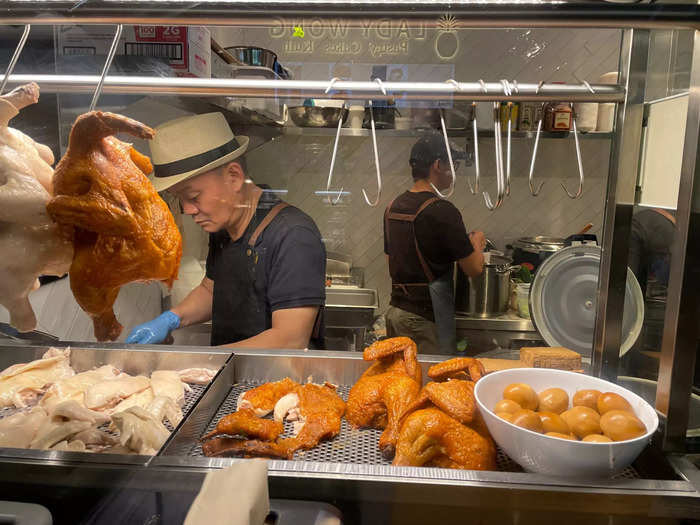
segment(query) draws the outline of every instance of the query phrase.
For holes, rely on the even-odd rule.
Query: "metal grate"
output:
[[[301,461],[381,465],[390,465],[391,461],[384,458],[378,448],[378,442],[382,431],[373,429],[353,429],[343,417],[340,435],[332,440],[322,442],[316,447],[310,450],[297,452],[293,459]],[[222,417],[236,410],[236,403],[240,394],[263,383],[260,382],[241,382],[233,385],[230,391],[205,430],[205,434],[211,431]],[[522,468],[505,454],[502,450],[498,449],[496,461],[500,471],[511,472],[523,472]],[[613,479],[639,479],[639,475],[633,467],[628,467]],[[188,456],[203,456],[201,445],[197,442],[190,450]],[[346,401],[351,386],[338,386],[337,392]],[[282,437],[292,437],[293,424],[285,421],[285,431]]]

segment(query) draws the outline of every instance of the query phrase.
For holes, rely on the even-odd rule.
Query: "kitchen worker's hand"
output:
[[[469,238],[474,249],[483,252],[486,246],[486,239],[484,233],[481,231],[474,231],[469,234]]]
[[[127,338],[125,343],[132,344],[154,344],[163,342],[168,336],[171,331],[177,329],[180,325],[181,320],[179,316],[169,310],[150,321],[134,327]]]

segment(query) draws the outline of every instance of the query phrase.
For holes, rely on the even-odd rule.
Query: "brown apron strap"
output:
[[[271,209],[260,223],[256,228],[250,238],[247,244],[251,247],[254,247],[256,242],[258,238],[277,215],[280,211],[286,207],[291,206],[285,202],[280,202]]]
[[[418,255],[419,261],[427,278],[430,283],[435,279],[434,275],[426,261],[419,247],[415,233],[415,225],[413,228],[414,243],[417,255]],[[418,215],[431,204],[439,200],[436,196],[425,201],[419,208],[413,218],[413,223]]]
[[[423,255],[419,247],[415,233],[415,227],[413,224],[417,216],[429,206],[440,199],[436,197],[432,197],[423,202],[416,212],[415,214],[404,214],[391,212],[391,208],[393,201],[390,203],[385,212],[385,229],[387,237],[387,245],[389,241],[388,233],[389,229],[389,220],[397,220],[411,223],[414,240],[414,244],[419,261],[428,281],[431,282],[435,279],[435,277]],[[398,287],[405,287],[402,289],[406,292],[405,286],[411,285],[409,284],[400,284],[399,282]]]

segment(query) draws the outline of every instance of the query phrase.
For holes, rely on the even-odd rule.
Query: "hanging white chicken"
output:
[[[64,275],[70,267],[73,252],[72,243],[61,235],[58,226],[50,218],[46,210],[46,205],[53,195],[53,154],[47,146],[38,143],[20,131],[8,126],[9,121],[18,114],[21,109],[38,101],[39,89],[37,84],[32,83],[19,87],[0,97],[0,255],[0,303],[10,311],[10,323],[20,331],[25,332],[36,328],[36,318],[28,298],[29,293],[39,287],[38,275]]]

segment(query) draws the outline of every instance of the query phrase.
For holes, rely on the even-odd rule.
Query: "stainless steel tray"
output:
[[[237,397],[244,391],[265,382],[289,377],[301,382],[310,377],[317,382],[327,381],[339,385],[338,392],[345,400],[351,386],[368,366],[359,355],[348,352],[327,352],[267,353],[243,351],[235,355],[200,402],[162,450],[155,462],[166,465],[169,459],[174,460],[173,465],[184,465],[191,461],[198,465],[213,467],[221,466],[235,459],[203,457],[199,440],[206,433],[213,429],[222,416],[235,411]],[[340,435],[311,450],[298,452],[291,461],[277,460],[270,461],[270,471],[318,476],[323,473],[353,475],[364,473],[379,477],[390,476],[412,477],[457,482],[469,479],[487,479],[493,481],[512,481],[514,476],[521,482],[561,486],[563,480],[535,474],[524,473],[518,465],[500,451],[497,458],[499,472],[484,472],[415,467],[393,467],[382,456],[377,447],[380,431],[369,429],[355,430],[343,419]],[[613,484],[621,480],[635,480],[642,481],[642,477],[634,467],[630,467],[611,480],[567,480],[567,484],[596,486]],[[428,366],[441,359],[435,355],[420,358],[425,373]],[[285,435],[291,435],[292,424],[285,424]]]
[[[196,367],[204,367],[221,370],[230,356],[229,352],[190,352],[179,350],[172,350],[162,346],[157,349],[130,348],[125,350],[123,346],[117,349],[71,347],[70,363],[75,372],[81,372],[109,364],[124,372],[134,375],[148,375],[156,369],[178,369]],[[138,465],[146,465],[152,456],[101,454],[8,448],[0,447],[0,459],[28,459],[54,462],[69,461]],[[50,346],[0,346],[0,370],[16,363],[28,362],[40,358]],[[185,393],[185,402],[182,408],[185,419],[210,385],[191,385],[193,391]],[[0,408],[0,420],[21,410],[12,407]],[[175,429],[166,424],[171,434]],[[64,348],[65,346],[53,345]]]

